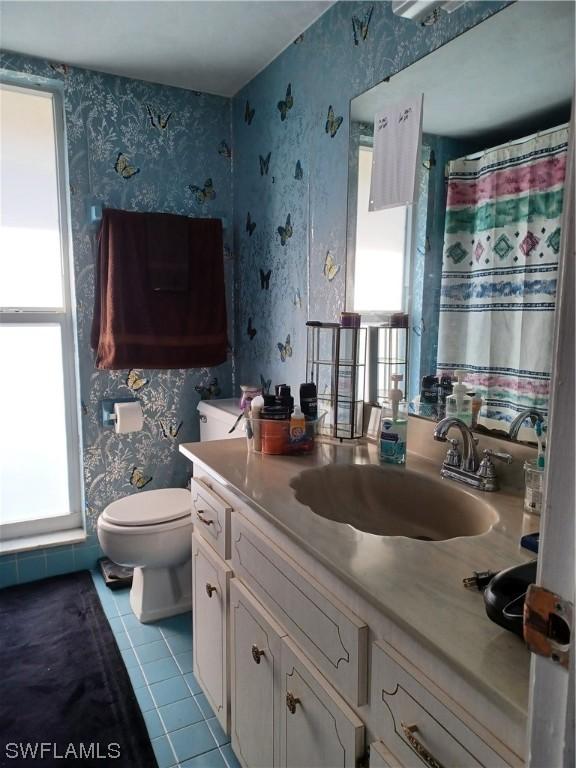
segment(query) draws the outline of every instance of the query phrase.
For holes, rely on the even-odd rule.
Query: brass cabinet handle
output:
[[[252,647],[251,651],[253,659],[256,664],[260,664],[261,661],[261,657],[265,655],[264,651],[259,649],[257,645],[253,644]]]
[[[406,738],[413,749],[430,768],[443,768],[442,764],[428,751],[415,735],[418,731],[417,725],[408,725],[401,721],[401,727]]]
[[[206,587],[205,587],[208,597],[211,598],[213,593],[217,592],[217,588],[213,586],[209,583],[206,583]]]
[[[286,695],[286,703],[287,707],[291,714],[295,714],[296,710],[296,705],[301,703],[300,699],[294,696],[293,692],[288,691]]]
[[[208,525],[208,526],[213,524],[213,520],[207,520],[202,517],[202,515],[204,512],[204,510],[198,510],[197,513],[197,517],[203,524]]]

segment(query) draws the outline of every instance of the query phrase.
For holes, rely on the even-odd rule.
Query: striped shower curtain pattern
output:
[[[450,162],[448,168],[448,188],[439,321],[438,375],[450,374],[458,368],[467,371],[466,382],[484,398],[480,421],[492,426],[499,421],[502,429],[521,410],[532,406],[547,415],[548,406],[562,211],[567,152],[568,128],[558,129]]]

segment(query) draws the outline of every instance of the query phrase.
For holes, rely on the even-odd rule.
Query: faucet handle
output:
[[[460,467],[461,463],[461,454],[458,447],[460,442],[456,439],[449,439],[450,447],[448,450],[444,461],[444,465],[452,467]]]
[[[489,461],[493,457],[508,464],[512,463],[513,459],[512,455],[506,452],[501,452],[490,449],[484,449],[483,452],[483,456]]]

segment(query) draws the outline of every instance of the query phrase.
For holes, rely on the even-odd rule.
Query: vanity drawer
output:
[[[192,478],[191,485],[192,512],[195,530],[208,542],[223,559],[230,559],[230,518],[232,509],[229,504],[216,493],[212,487],[213,481],[206,477]]]
[[[456,766],[468,768],[479,766],[490,768],[519,764],[512,754],[506,756],[510,763],[474,732],[471,727],[474,723],[471,718],[384,641],[378,640],[372,645],[372,707],[376,714],[376,731],[386,748],[396,755],[402,765],[411,766],[419,764],[417,756],[425,764],[449,768]]]
[[[226,734],[230,733],[229,710],[229,642],[228,619],[229,584],[233,572],[195,532],[192,536],[193,635],[193,671]]]
[[[297,564],[281,551],[272,541],[260,534],[252,524],[239,515],[234,515],[232,522],[232,562],[235,574],[245,582],[270,612],[286,629],[324,674],[353,705],[364,705],[367,699],[367,670],[368,626]]]
[[[404,768],[389,751],[381,741],[370,743],[370,753],[369,768]]]

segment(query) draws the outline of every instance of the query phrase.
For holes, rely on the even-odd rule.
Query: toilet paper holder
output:
[[[133,397],[127,398],[122,398],[118,397],[113,399],[103,399],[101,402],[101,411],[102,427],[115,428],[116,416],[114,409],[115,403],[123,403],[138,402],[138,399]]]

